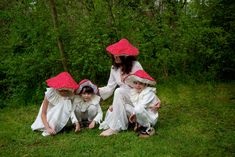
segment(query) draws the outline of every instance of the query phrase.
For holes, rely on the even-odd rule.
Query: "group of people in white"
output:
[[[91,129],[99,125],[99,129],[102,129],[100,136],[111,136],[123,130],[127,130],[130,125],[134,126],[134,131],[136,131],[140,137],[149,137],[155,133],[154,127],[158,118],[158,110],[160,107],[160,101],[156,94],[156,88],[154,88],[156,82],[149,74],[145,72],[140,64],[136,59],[136,57],[139,53],[138,49],[131,44],[127,39],[121,39],[120,41],[109,46],[105,49],[112,55],[112,63],[110,75],[107,85],[99,88],[88,79],[82,80],[78,85],[76,82],[68,72],[63,72],[47,80],[46,81],[48,87],[45,93],[45,96],[36,119],[31,127],[34,130],[42,131],[42,136],[54,135],[61,131],[64,127],[71,125],[75,125],[75,132],[79,132],[83,127],[87,127]],[[113,95],[113,101],[106,113],[104,120],[103,119],[103,114],[100,102],[106,99]]]

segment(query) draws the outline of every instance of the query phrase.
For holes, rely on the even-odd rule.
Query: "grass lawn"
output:
[[[160,116],[156,128],[158,134],[146,139],[141,139],[132,130],[124,131],[111,137],[99,137],[101,131],[96,128],[92,130],[84,129],[77,135],[71,130],[63,132],[53,137],[44,137],[38,132],[33,132],[30,127],[37,115],[40,104],[23,107],[9,108],[0,109],[0,157],[6,157],[17,156],[27,157],[34,156],[38,157],[43,156],[71,156],[75,156],[80,157],[85,156],[120,157],[125,156],[132,157],[138,157],[142,156],[147,157],[175,157],[179,156],[192,157],[202,157],[206,156],[217,157],[230,157],[235,156],[235,83],[215,83],[195,84],[193,83],[187,84],[172,82],[158,85],[158,95],[162,102],[162,107],[159,112]],[[102,103],[102,107],[106,112],[107,106],[111,103],[110,99]]]

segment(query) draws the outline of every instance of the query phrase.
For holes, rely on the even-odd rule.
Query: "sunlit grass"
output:
[[[162,102],[162,107],[160,110],[160,117],[156,127],[158,134],[148,139],[141,139],[131,130],[125,131],[111,137],[106,138],[98,136],[101,131],[97,128],[92,130],[84,129],[78,134],[74,134],[73,130],[68,130],[53,137],[44,137],[38,132],[31,131],[30,127],[36,116],[39,108],[39,104],[30,106],[13,108],[5,108],[0,110],[0,157],[21,156],[57,156],[113,156],[132,156],[136,157],[141,156],[153,156],[168,157],[183,156],[187,157],[196,156],[206,156],[217,157],[226,156],[230,157],[235,155],[235,130],[235,83],[223,84],[208,83],[206,84],[198,84],[192,83],[187,85],[179,82],[170,82],[169,84],[158,84],[158,95]],[[102,107],[105,111],[111,103],[111,99],[102,103]]]

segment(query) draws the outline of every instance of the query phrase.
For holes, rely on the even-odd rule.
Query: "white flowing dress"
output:
[[[127,104],[132,104],[130,98],[130,87],[122,81],[121,75],[122,73],[120,68],[116,69],[112,68],[114,67],[112,65],[110,75],[107,86],[99,88],[99,93],[103,100],[109,98],[114,92],[114,96],[112,105],[113,111],[108,110],[107,112],[104,120],[100,125],[99,129],[106,129],[110,128],[113,130],[118,131],[123,130],[127,130],[128,126],[128,117],[127,119],[128,113],[127,114],[128,108]],[[138,70],[142,70],[143,69],[139,62],[138,61],[134,61],[132,69],[130,73],[133,73]],[[117,89],[115,88],[119,86]]]
[[[74,108],[72,104],[71,99],[70,97],[64,97],[59,94],[55,89],[51,88],[47,88],[47,91],[45,92],[45,96],[49,102],[47,112],[47,120],[49,124],[50,127],[55,129],[56,133],[57,133],[63,129],[66,125],[68,122],[72,112],[73,112]],[[45,136],[49,135],[49,133],[47,132],[45,127],[42,121],[41,115],[42,113],[42,106],[44,105],[41,105],[39,112],[36,119],[32,125],[31,126],[32,130],[35,130],[42,131],[42,135]]]

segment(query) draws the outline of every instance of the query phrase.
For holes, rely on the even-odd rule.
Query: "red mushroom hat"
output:
[[[62,72],[56,76],[51,78],[47,80],[46,81],[47,85],[50,87],[57,89],[61,89],[74,90],[78,88],[79,87],[75,80],[72,77],[68,72]]]
[[[96,85],[91,82],[90,80],[86,79],[85,79],[81,81],[80,80],[79,87],[76,92],[76,94],[79,94],[82,90],[84,86],[88,86],[92,88],[95,94],[99,93],[98,92],[98,89]]]
[[[106,48],[107,51],[113,55],[122,56],[137,56],[139,54],[139,50],[135,47],[126,39],[121,39],[120,41],[111,45]]]
[[[132,87],[134,87],[134,82],[137,81],[147,84],[151,86],[154,86],[156,83],[156,81],[148,74],[143,70],[137,70],[139,71],[134,72],[136,73],[130,74],[126,77],[124,81],[125,81],[125,83]]]

